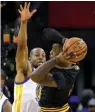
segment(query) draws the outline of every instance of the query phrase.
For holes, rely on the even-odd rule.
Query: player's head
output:
[[[47,29],[44,29],[43,34],[44,39],[48,39],[46,40],[52,43],[52,48],[50,52],[50,58],[51,58],[57,55],[62,51],[62,47],[64,43],[64,42],[66,39],[64,36],[54,29],[49,28],[45,28]]]
[[[34,68],[36,68],[40,65],[44,63],[46,60],[46,56],[45,51],[41,48],[33,48],[35,49],[31,50],[30,54],[30,58],[29,58],[31,63]]]
[[[54,43],[52,46],[52,48],[50,52],[50,58],[52,58],[58,55],[62,50],[62,45],[58,44],[59,43]]]
[[[6,78],[6,74],[4,70],[2,68],[1,73],[0,82],[1,88],[3,88],[5,84]]]

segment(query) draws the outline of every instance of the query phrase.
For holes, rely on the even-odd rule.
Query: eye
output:
[[[45,54],[41,55],[44,57],[45,57]]]
[[[36,57],[40,56],[38,55],[40,54],[35,54]]]

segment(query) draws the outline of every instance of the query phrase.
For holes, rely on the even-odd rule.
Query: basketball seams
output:
[[[74,38],[64,43],[63,48],[63,52],[67,52],[68,53],[72,51],[73,54],[73,52],[77,54],[76,55],[71,57],[73,62],[76,62],[81,60],[86,56],[87,52],[87,46],[85,42],[84,43],[83,39],[79,39],[81,38],[77,39],[79,38]],[[74,39],[74,40],[73,41],[73,39]],[[83,41],[83,42],[82,43],[82,41]]]
[[[79,61],[82,60],[83,57],[85,57],[86,54],[87,53],[87,50],[84,48],[84,50],[81,52],[80,53],[77,53],[77,55],[76,56],[78,56],[78,58],[75,59],[75,58],[72,59],[72,61],[77,62],[73,60],[79,60]],[[83,57],[81,57],[81,54]],[[82,54],[82,53],[84,53]]]
[[[87,47],[84,46],[83,48],[80,49],[80,50],[76,51],[76,55],[78,52],[82,51],[81,53],[85,50],[85,51],[87,50]],[[83,50],[83,51],[82,51]]]
[[[68,51],[70,47],[71,47],[77,42],[81,40],[77,40],[74,42],[68,47],[67,48],[64,52]],[[66,46],[64,45],[63,45],[64,47]],[[66,44],[66,43],[65,42],[65,44]]]
[[[79,52],[84,49],[86,49],[88,48],[84,45],[82,48],[74,52],[77,52],[75,53]]]

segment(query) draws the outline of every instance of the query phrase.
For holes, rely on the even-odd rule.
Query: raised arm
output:
[[[22,70],[26,70],[27,68],[28,53],[27,40],[27,23],[28,19],[30,19],[37,10],[35,9],[31,12],[29,11],[30,3],[27,4],[26,1],[24,6],[23,8],[21,4],[20,6],[20,10],[18,10],[20,14],[21,18],[20,31],[19,29],[18,40],[18,44],[16,56],[16,67],[17,71]]]

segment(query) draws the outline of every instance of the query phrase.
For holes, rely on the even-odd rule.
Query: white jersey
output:
[[[8,102],[8,98],[3,94],[0,94],[0,112],[3,112],[3,108],[6,102],[7,100]]]
[[[37,101],[36,100],[36,90],[37,84],[34,82],[29,78],[27,79],[22,83],[15,83],[14,88],[14,98],[13,109],[12,107],[13,112],[38,112],[39,110],[39,106]]]

